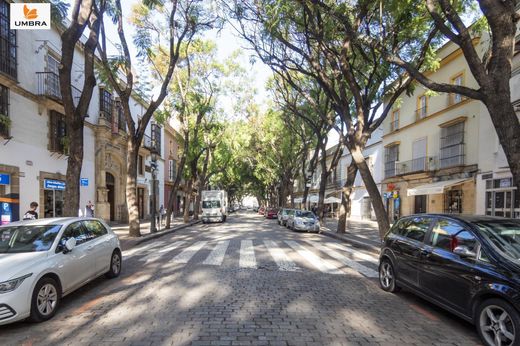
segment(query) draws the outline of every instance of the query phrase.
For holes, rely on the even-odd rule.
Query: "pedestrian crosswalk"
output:
[[[181,240],[170,243],[163,241],[149,244],[123,252],[124,259],[136,257],[146,265],[161,260],[177,264],[197,263],[209,266],[236,265],[241,268],[254,269],[267,266],[262,262],[274,262],[273,267],[286,272],[301,272],[305,270],[317,270],[321,272],[334,275],[351,274],[356,272],[370,278],[378,277],[377,266],[377,257],[342,244],[309,240],[296,241],[292,240],[264,240],[242,239],[220,240],[216,239],[199,241],[191,243],[185,240]]]

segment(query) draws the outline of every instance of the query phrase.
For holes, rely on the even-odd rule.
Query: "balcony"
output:
[[[143,138],[143,147],[149,150],[153,153],[155,153],[160,154],[161,150],[160,149],[160,141],[156,141],[152,140],[152,137],[145,134]]]
[[[37,76],[38,90],[38,95],[47,97],[60,103],[62,103],[62,99],[60,86],[59,75],[53,72],[36,72]],[[72,89],[72,94],[74,105],[77,106],[81,95],[81,91],[77,88],[71,85]]]
[[[396,162],[395,169],[395,175],[402,175],[414,173],[425,172],[435,170],[437,167],[437,161],[436,157],[422,157],[406,161]]]

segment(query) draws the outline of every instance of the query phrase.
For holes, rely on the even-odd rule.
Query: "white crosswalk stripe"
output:
[[[327,254],[329,256],[334,258],[340,262],[353,269],[366,276],[366,277],[377,278],[379,273],[374,270],[362,265],[351,259],[334,250],[332,250],[317,242],[307,241],[310,244],[315,248],[320,251]]]
[[[224,259],[225,255],[226,252],[230,242],[231,241],[227,240],[225,241],[219,241],[203,263],[203,264],[210,265],[221,265]]]
[[[205,241],[199,241],[192,245],[187,248],[171,260],[174,262],[177,263],[188,263],[191,258],[201,249],[209,242]]]
[[[369,255],[349,247],[336,243],[327,243],[326,246],[328,247],[332,247],[348,253],[352,254],[354,258],[364,261],[373,263],[378,265],[379,261],[377,257],[375,256],[371,256]]]
[[[264,240],[264,244],[268,250],[281,271],[302,271],[289,257],[284,251],[284,250],[279,247],[276,242],[269,240]]]
[[[143,262],[148,263],[154,262],[166,255],[167,255],[167,253],[185,244],[187,242],[183,241],[177,241],[170,245],[155,252],[153,252],[144,257],[140,258],[139,261]]]
[[[123,258],[128,258],[138,254],[156,247],[160,247],[166,243],[166,241],[159,241],[157,242],[149,243],[149,244],[141,246],[136,247],[122,252]]]
[[[344,274],[336,265],[318,256],[303,246],[298,243],[294,241],[284,241],[292,248],[301,256],[319,270],[325,273],[332,274]]]
[[[240,253],[239,266],[243,268],[257,268],[256,261],[252,240],[242,240],[241,242]]]

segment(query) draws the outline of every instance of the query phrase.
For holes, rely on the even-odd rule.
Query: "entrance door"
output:
[[[426,158],[427,142],[426,138],[422,138],[413,142],[412,147],[412,172],[421,171],[426,170]]]
[[[494,216],[507,217],[511,217],[511,209],[512,195],[512,191],[494,191]]]
[[[426,210],[427,196],[425,195],[417,195],[416,194],[415,199],[414,213],[418,214],[419,213],[425,213],[428,211]]]
[[[138,205],[139,217],[140,219],[144,219],[144,188],[137,188],[138,196]]]
[[[48,189],[44,191],[44,208],[43,210],[44,218],[57,217],[63,217],[63,190],[52,190]]]
[[[371,219],[371,202],[370,197],[364,197],[362,201],[362,219]]]
[[[115,220],[115,180],[114,176],[110,173],[106,172],[106,187],[108,191],[107,192],[107,202],[109,203],[110,207],[110,220],[113,221]]]

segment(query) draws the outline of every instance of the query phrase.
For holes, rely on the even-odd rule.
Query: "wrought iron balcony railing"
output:
[[[61,94],[60,83],[58,74],[51,72],[36,72],[37,76],[38,90],[38,95],[47,97],[62,103],[62,98]],[[74,105],[77,106],[81,95],[81,91],[77,88],[71,85],[72,90],[72,94]]]
[[[396,175],[402,175],[411,173],[431,171],[437,168],[437,157],[422,157],[406,161],[396,162]]]

